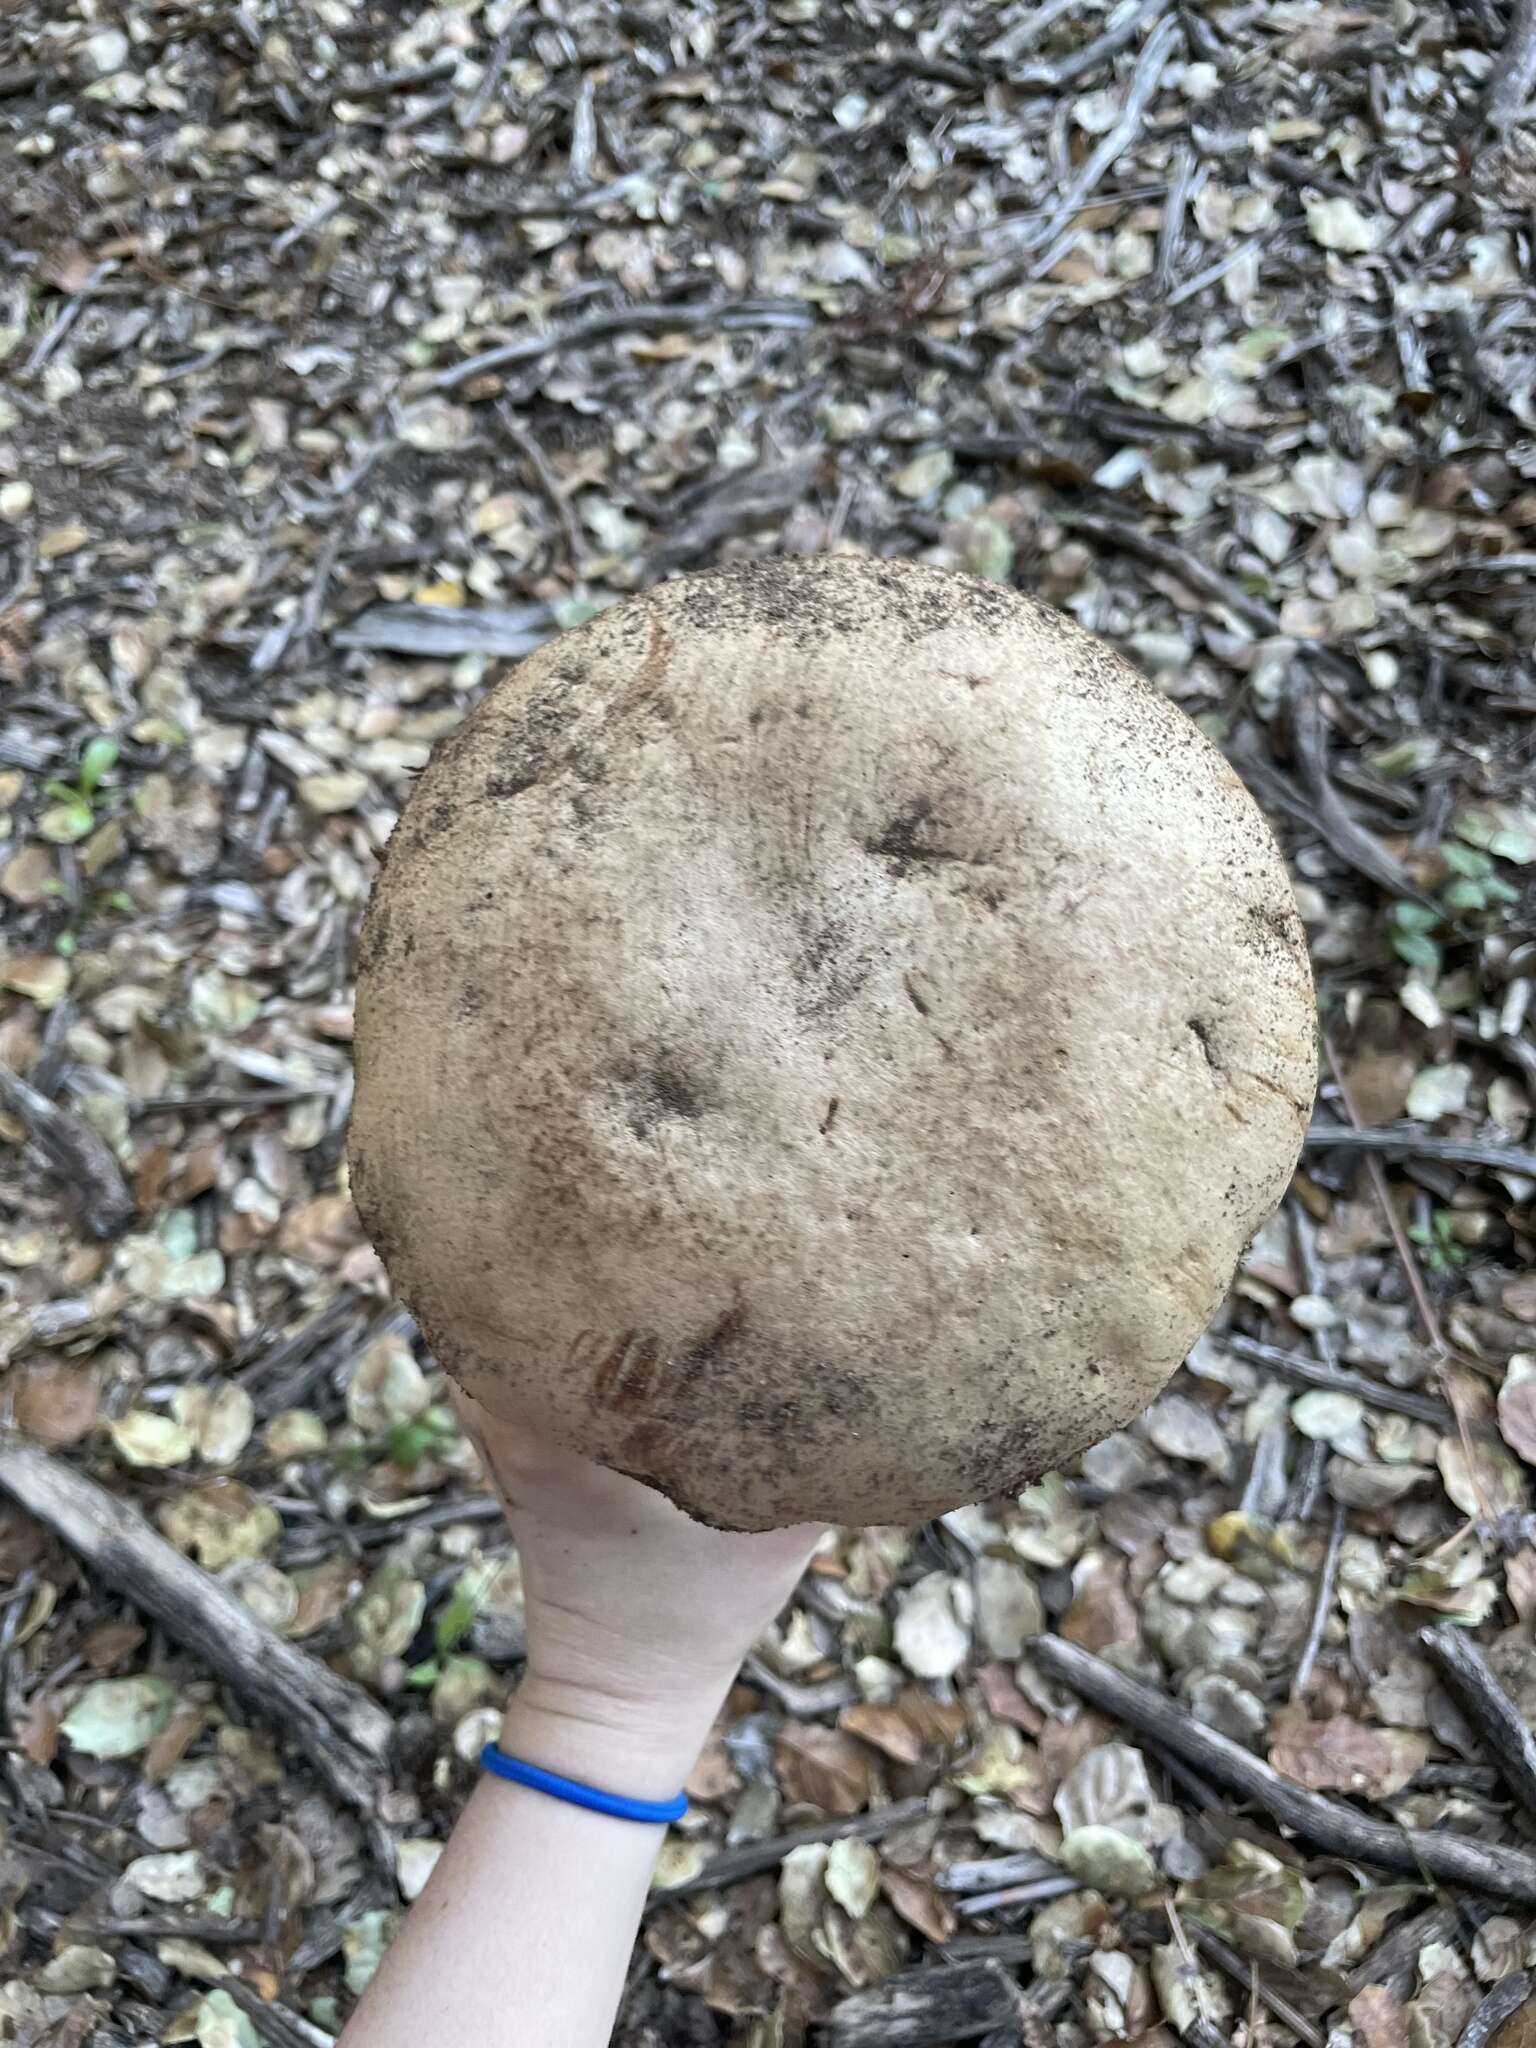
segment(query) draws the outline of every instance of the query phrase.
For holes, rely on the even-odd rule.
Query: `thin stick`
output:
[[[0,1102],[24,1124],[29,1138],[56,1175],[66,1180],[80,1196],[81,1220],[90,1236],[101,1239],[119,1233],[133,1218],[136,1206],[115,1155],[95,1130],[81,1118],[59,1107],[0,1061]]]
[[[999,1857],[953,1863],[938,1874],[937,1882],[942,1890],[959,1893],[982,1891],[1059,1875],[1061,1866],[1050,1859],[1034,1852],[1026,1851]]]
[[[1234,615],[1267,637],[1279,633],[1279,616],[1267,602],[1254,596],[1185,549],[1164,538],[1145,532],[1130,522],[1074,511],[1064,511],[1061,520],[1075,530],[1083,532],[1176,577],[1192,590],[1224,604]]]
[[[1494,1908],[1480,1900],[1460,1900],[1456,1905],[1436,1904],[1403,1921],[1372,1948],[1366,1956],[1346,1973],[1346,1984],[1349,1997],[1370,1986],[1381,1985],[1393,1991],[1400,2000],[1407,2000],[1418,1977],[1418,1959],[1426,1947],[1455,1940],[1469,1922],[1475,1928],[1493,1914]]]
[[[1501,1980],[1486,1995],[1475,2009],[1457,2042],[1456,2048],[1483,2048],[1532,1996],[1536,1980],[1530,1971],[1518,1971]]]
[[[448,367],[428,380],[428,390],[450,390],[482,374],[515,364],[529,362],[620,332],[667,332],[691,329],[730,331],[760,329],[801,332],[818,325],[816,309],[797,299],[693,302],[608,308],[485,351]]]
[[[249,660],[248,669],[251,675],[259,677],[272,673],[288,658],[299,655],[317,627],[345,533],[345,526],[339,522],[327,536],[318,553],[305,596],[297,609],[287,618],[278,621],[262,635]]]
[[[1238,264],[1262,246],[1262,237],[1252,237],[1229,248],[1207,266],[1170,290],[1166,297],[1165,306],[1171,308],[1183,303],[1218,281]]]
[[[1082,1889],[1081,1881],[1064,1871],[1057,1875],[963,1899],[955,1909],[962,1918],[980,1915],[1004,1906],[1037,1905]]]
[[[1120,23],[1059,61],[1027,65],[1013,75],[1013,84],[1039,85],[1057,89],[1096,69],[1131,43],[1144,25],[1165,10],[1171,0],[1141,0],[1141,4],[1132,8]]]
[[[1300,1384],[1353,1395],[1367,1405],[1422,1421],[1445,1430],[1453,1426],[1455,1418],[1451,1406],[1440,1398],[1408,1389],[1396,1388],[1346,1367],[1326,1364],[1305,1355],[1235,1333],[1222,1340],[1239,1356],[1269,1367]]]
[[[1536,86],[1536,0],[1516,0],[1503,46],[1493,67],[1486,105],[1488,119],[1497,126],[1504,126],[1519,120]]]
[[[1423,1627],[1418,1636],[1463,1708],[1485,1738],[1490,1754],[1511,1792],[1529,1817],[1536,1820],[1536,1739],[1476,1645],[1462,1631],[1446,1624]]]
[[[1451,1354],[1403,1223],[1392,1200],[1383,1165],[1374,1151],[1364,1155],[1374,1194],[1386,1222],[1438,1372],[1453,1412],[1469,1482],[1477,1504],[1479,1519],[1486,1524],[1491,1520],[1467,1421],[1458,1403],[1453,1399],[1445,1365]],[[1356,1130],[1365,1129],[1329,1034],[1322,1032],[1323,1048],[1348,1120]]]
[[[1228,2048],[1224,2038],[1205,2012],[1205,1991],[1196,1957],[1173,1897],[1170,1893],[1163,1901],[1163,1906],[1174,1940],[1191,1981],[1190,1988],[1199,2016],[1185,2031],[1185,2038],[1193,2048]]]
[[[486,64],[483,74],[470,99],[458,117],[458,124],[462,132],[468,133],[476,127],[489,106],[498,88],[512,49],[512,30],[505,30],[499,37]]]
[[[1001,2042],[1044,2038],[1046,2025],[1059,2015],[1071,1998],[1071,1985],[1060,1979],[1036,1979],[1024,1989],[1000,1964],[1015,1958],[1006,1936],[989,1940],[984,1950],[970,1944],[967,1958],[905,1970],[841,1999],[828,2014],[821,2035],[830,2048],[923,2048],[985,2036]],[[951,1943],[943,1953],[950,1955],[962,1945]]]
[[[1486,1168],[1536,1178],[1536,1150],[1480,1140],[1438,1136],[1410,1122],[1360,1128],[1315,1122],[1303,1138],[1305,1151],[1346,1150],[1397,1153],[1429,1161]]]
[[[918,1797],[900,1801],[867,1814],[834,1818],[789,1831],[772,1838],[725,1849],[710,1860],[696,1876],[652,1893],[652,1903],[726,1885],[775,1867],[795,1847],[844,1838],[873,1840],[925,1815],[929,1811],[927,1799]]]
[[[1159,22],[1150,35],[1139,57],[1118,119],[1085,159],[1053,214],[1033,233],[1040,243],[1053,242],[1063,225],[1081,207],[1116,160],[1133,145],[1168,60],[1184,37],[1178,20],[1170,18]]]
[[[1154,278],[1156,291],[1162,297],[1172,286],[1182,244],[1187,208],[1194,189],[1197,163],[1193,150],[1185,143],[1180,144],[1176,152],[1160,224]]]
[[[1328,844],[1343,860],[1393,895],[1419,901],[1426,899],[1403,868],[1356,819],[1330,777],[1328,765],[1328,739],[1315,679],[1307,663],[1298,661],[1288,701],[1296,753]]]
[[[850,1704],[859,1698],[858,1683],[849,1675],[836,1677],[814,1684],[802,1684],[782,1678],[756,1656],[748,1656],[743,1667],[744,1676],[750,1683],[767,1692],[795,1719],[812,1719]]]
[[[1300,1699],[1306,1691],[1321,1647],[1333,1599],[1347,1519],[1344,1505],[1335,1502],[1328,1539],[1319,1573],[1316,1596],[1308,1634],[1294,1674],[1290,1695],[1293,1700]]]
[[[990,63],[1008,64],[1039,40],[1047,28],[1076,5],[1078,0],[1045,0],[1045,4],[982,49],[981,56]]]
[[[1219,1782],[1259,1805],[1303,1839],[1332,1854],[1412,1876],[1466,1887],[1509,1901],[1536,1904],[1536,1855],[1504,1845],[1482,1845],[1466,1838],[1406,1828],[1366,1818],[1341,1803],[1296,1786],[1237,1743],[1202,1724],[1170,1700],[1059,1637],[1035,1637],[1027,1651],[1041,1669]]]
[[[87,1912],[78,1914],[39,1913],[37,1921],[51,1933],[64,1933],[66,1940],[132,1939],[139,1940],[178,1938],[209,1944],[244,1945],[256,1941],[262,1930],[253,1920],[221,1919],[216,1916],[184,1917],[168,1914],[131,1917],[93,1916]]]
[[[22,1439],[0,1436],[0,1489],[72,1547],[99,1580],[111,1585],[190,1648],[303,1750],[326,1785],[345,1803],[367,1816],[376,1852],[392,1863],[387,1836],[375,1818],[390,1783],[383,1765],[394,1743],[392,1718],[361,1688],[275,1634],[236,1596],[181,1554],[133,1508],[66,1464]]]
[[[571,565],[574,569],[582,556],[582,540],[571,509],[545,453],[529,429],[520,422],[509,404],[503,403],[497,407],[497,417],[508,438],[523,457],[555,515],[564,536]]]
[[[1250,1962],[1233,1949],[1219,1936],[1192,1917],[1185,1923],[1187,1934],[1233,1980],[1252,1990],[1254,1996],[1311,2048],[1326,2048],[1325,2033],[1269,1984]]]
[[[1429,1346],[1439,1359],[1446,1355],[1447,1347],[1437,1315],[1425,1289],[1413,1251],[1391,1196],[1382,1164],[1369,1150],[1366,1156],[1367,1169],[1375,1196],[1389,1230]],[[1325,1031],[1323,1038],[1325,1055],[1350,1124],[1358,1131],[1365,1128],[1357,1109],[1330,1037]]]

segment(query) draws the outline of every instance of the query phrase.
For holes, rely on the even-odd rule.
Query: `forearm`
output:
[[[608,2041],[663,1829],[597,1815],[525,1787],[489,1777],[477,1787],[430,1880],[345,2031],[341,2048],[459,2048],[600,2048]],[[536,1691],[513,1701],[501,1742],[506,1752],[578,1780],[637,1798],[662,1799],[678,1791],[718,1706],[718,1693],[671,1700],[653,1710],[586,1705],[554,1697],[541,1699]]]

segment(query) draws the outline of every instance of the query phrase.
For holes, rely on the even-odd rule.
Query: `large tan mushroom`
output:
[[[1304,938],[1276,845],[1236,775],[1186,717],[1097,640],[1045,606],[993,584],[910,564],[829,558],[749,564],[672,583],[627,600],[529,658],[436,753],[406,808],[365,921],[358,995],[352,1174],[360,1213],[439,1359],[480,1402],[657,1486],[701,1519],[747,1530],[807,1519],[907,1522],[1021,1485],[1128,1420],[1156,1393],[1218,1304],[1245,1241],[1278,1200],[1294,1166],[1315,1083],[1313,1000]]]

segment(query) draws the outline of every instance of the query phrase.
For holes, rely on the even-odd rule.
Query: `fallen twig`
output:
[[[777,1866],[791,1850],[800,1846],[844,1838],[875,1839],[928,1813],[927,1799],[916,1797],[887,1805],[867,1814],[830,1818],[762,1840],[725,1849],[710,1860],[697,1875],[652,1894],[653,1904],[694,1892],[718,1888]]]
[[[1429,1297],[1397,1207],[1392,1200],[1382,1163],[1372,1152],[1367,1152],[1366,1161],[1373,1192],[1390,1234],[1427,1341],[1437,1358],[1443,1359],[1448,1350],[1435,1308]],[[1326,1029],[1321,1035],[1325,1057],[1350,1125],[1358,1131],[1364,1128],[1347,1079]],[[1468,1446],[1469,1467],[1473,1464]]]
[[[1536,1150],[1497,1142],[1439,1136],[1414,1123],[1402,1122],[1388,1125],[1358,1127],[1320,1123],[1312,1124],[1303,1141],[1305,1150],[1351,1150],[1396,1153],[1428,1160],[1536,1177]]]
[[[1163,12],[1171,0],[1140,0],[1140,4],[1132,8],[1124,19],[1098,37],[1058,61],[1030,64],[1013,73],[1011,82],[1018,85],[1036,85],[1058,89],[1096,69],[1131,43],[1145,24]]]
[[[541,645],[557,630],[548,605],[539,603],[512,608],[487,606],[464,609],[409,603],[374,605],[332,631],[330,639],[340,646],[452,659],[468,653],[521,657]]]
[[[761,526],[779,523],[809,492],[823,461],[823,451],[811,449],[776,463],[766,463],[738,473],[706,491],[689,512],[647,557],[647,571],[657,576],[708,554],[722,541]]]
[[[937,2048],[942,2044],[972,2039],[1020,2020],[1026,1995],[998,1960],[980,1959],[937,1968],[923,1967],[904,1971],[838,2002],[826,2023],[826,2038],[833,2048]]]
[[[1486,106],[1489,122],[1502,127],[1518,121],[1536,89],[1536,0],[1515,0],[1503,45],[1492,68]]]
[[[54,1938],[62,1934],[66,1940],[134,1939],[139,1941],[178,1938],[216,1945],[246,1946],[260,1938],[261,1926],[256,1920],[173,1914],[122,1916],[94,1914],[86,1910],[70,1913],[26,1907],[27,1924]],[[33,1854],[25,1841],[11,1845],[24,1860]]]
[[[1529,1817],[1536,1820],[1536,1738],[1478,1648],[1463,1631],[1446,1623],[1422,1628],[1418,1637],[1466,1714],[1481,1733],[1506,1785]]]
[[[981,57],[988,62],[1003,65],[1010,63],[1040,39],[1047,28],[1076,5],[1078,0],[1045,0],[1043,5],[1014,25],[981,50]]]
[[[1255,236],[1232,244],[1210,263],[1168,291],[1165,303],[1167,308],[1176,307],[1216,283],[1238,264],[1264,246],[1268,238]]]
[[[942,1890],[965,1893],[991,1890],[1001,1886],[1046,1878],[1061,1874],[1061,1865],[1031,1850],[1004,1856],[956,1862],[939,1873],[937,1881]]]
[[[1298,1700],[1305,1694],[1320,1650],[1333,1598],[1347,1520],[1345,1508],[1341,1503],[1335,1503],[1327,1543],[1319,1572],[1312,1616],[1307,1637],[1296,1667],[1291,1686],[1291,1699]]]
[[[1457,2042],[1456,2048],[1485,2048],[1494,2036],[1527,2002],[1536,1990],[1536,1978],[1531,1971],[1518,1971],[1500,1980],[1483,1998],[1473,2012]]]
[[[355,76],[336,85],[337,96],[351,102],[389,97],[437,82],[451,75],[457,67],[457,57],[450,52],[419,65]]]
[[[275,671],[285,660],[299,656],[317,628],[346,529],[344,523],[338,522],[322,543],[304,596],[298,607],[287,617],[279,620],[261,636],[249,660],[248,668],[251,675],[261,678]]]
[[[513,47],[513,32],[509,29],[503,31],[495,43],[480,80],[458,118],[461,131],[467,134],[477,127],[497,92]]]
[[[450,390],[477,376],[560,352],[621,332],[668,332],[689,329],[732,331],[759,329],[801,332],[817,325],[817,311],[804,300],[702,301],[606,308],[577,318],[558,327],[489,349],[437,373],[429,382],[429,390]]]
[[[1221,1783],[1255,1802],[1317,1849],[1405,1874],[1463,1886],[1507,1900],[1536,1904],[1536,1855],[1504,1845],[1487,1845],[1442,1833],[1410,1829],[1367,1818],[1343,1804],[1293,1784],[1242,1746],[1194,1719],[1174,1702],[1059,1637],[1041,1636],[1026,1647],[1039,1668]]]
[[[1180,144],[1175,154],[1160,222],[1154,278],[1156,291],[1164,296],[1173,286],[1182,244],[1188,206],[1196,188],[1197,159],[1189,144]]]
[[[503,401],[496,409],[499,422],[508,439],[522,456],[561,528],[571,566],[575,569],[583,553],[582,539],[569,503],[542,447],[533,433],[518,417],[512,405]]]
[[[11,1110],[26,1127],[28,1137],[53,1170],[80,1196],[81,1219],[90,1236],[105,1239],[123,1230],[135,1215],[135,1204],[115,1155],[105,1141],[81,1118],[61,1108],[0,1061],[0,1103]]]
[[[1130,522],[1065,509],[1058,514],[1063,524],[1138,558],[1178,579],[1189,589],[1225,605],[1237,617],[1268,638],[1279,633],[1279,614],[1270,606],[1177,544],[1142,530]]]
[[[376,1850],[388,1849],[376,1814],[390,1781],[383,1767],[393,1742],[392,1719],[365,1691],[268,1629],[237,1597],[186,1558],[152,1528],[138,1511],[50,1454],[17,1437],[0,1437],[0,1489],[73,1548],[98,1579],[116,1588],[198,1656],[303,1750],[321,1778],[340,1800],[363,1814],[377,1834]]]
[[[742,1669],[748,1682],[769,1693],[793,1719],[812,1719],[850,1704],[860,1697],[857,1682],[850,1676],[840,1676],[814,1684],[803,1684],[783,1678],[756,1656],[749,1656]]]
[[[1218,1935],[1191,1916],[1184,1923],[1186,1932],[1196,1946],[1208,1956],[1236,1983],[1249,1991],[1310,2048],[1327,2048],[1325,2032],[1268,1983],[1252,1960],[1243,1956]]]
[[[1222,1341],[1239,1356],[1267,1366],[1300,1384],[1353,1395],[1364,1403],[1445,1429],[1454,1427],[1455,1416],[1449,1404],[1435,1396],[1408,1389],[1397,1388],[1345,1367],[1327,1365],[1302,1353],[1289,1351],[1242,1335],[1227,1335]]]
[[[297,1323],[275,1342],[258,1343],[230,1364],[229,1372],[240,1379],[247,1391],[305,1358],[316,1348],[348,1327],[361,1310],[361,1301],[351,1288],[343,1287],[325,1306],[303,1321]]]
[[[1307,662],[1298,660],[1288,701],[1297,756],[1329,845],[1347,863],[1396,897],[1422,902],[1427,900],[1399,862],[1356,820],[1328,773],[1327,734],[1317,692],[1316,678]]]
[[[1455,1942],[1468,1922],[1475,1928],[1495,1910],[1479,1900],[1465,1900],[1453,1905],[1436,1903],[1402,1922],[1346,1973],[1346,1986],[1351,1997],[1369,1986],[1383,1985],[1405,2000],[1418,1980],[1419,1958],[1425,1949],[1440,1942]]]
[[[261,1998],[252,1987],[231,1972],[220,1980],[220,1985],[231,1997],[269,2048],[330,2048],[334,2038],[278,2000]]]
[[[147,1097],[129,1103],[129,1115],[134,1118],[170,1114],[188,1115],[237,1111],[251,1116],[267,1109],[331,1093],[330,1085],[317,1082],[313,1085],[272,1088],[256,1092],[212,1091],[188,1095]]]
[[[361,1357],[382,1339],[396,1334],[410,1339],[415,1330],[414,1320],[403,1306],[397,1303],[384,1308],[356,1333],[348,1326],[324,1342],[318,1343],[281,1373],[269,1374],[253,1397],[256,1413],[263,1419],[288,1408],[304,1405],[318,1386],[334,1375],[339,1377],[347,1362]]]
[[[1052,243],[1071,216],[1081,207],[1116,160],[1132,146],[1140,130],[1146,111],[1160,84],[1163,70],[1183,36],[1179,22],[1171,17],[1157,23],[1140,54],[1119,117],[1082,163],[1053,213],[1034,231],[1033,239],[1040,244]]]
[[[1082,1881],[1062,1870],[1053,1876],[1041,1877],[1025,1883],[1004,1887],[992,1892],[964,1898],[956,1909],[961,1918],[980,1916],[1006,1906],[1039,1905],[1082,1889]]]

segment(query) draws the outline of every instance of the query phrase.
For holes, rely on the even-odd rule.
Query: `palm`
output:
[[[466,1396],[459,1396],[460,1413],[505,1501],[523,1569],[531,1668],[566,1685],[590,1685],[603,1692],[689,1690],[702,1679],[728,1675],[787,1598],[819,1531],[810,1524],[759,1534],[719,1531],[695,1522],[656,1491],[490,1415]]]

